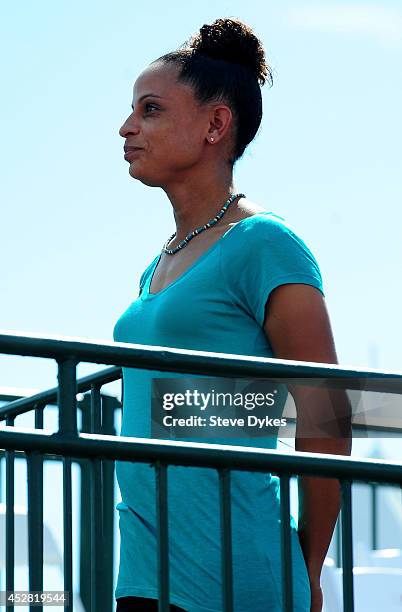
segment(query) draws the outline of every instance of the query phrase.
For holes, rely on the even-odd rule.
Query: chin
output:
[[[137,180],[142,180],[141,172],[139,168],[138,169],[135,163],[131,163],[129,167],[129,173],[131,177]]]
[[[156,187],[161,187],[162,185],[161,180],[156,177],[149,176],[151,175],[142,174],[140,170],[136,168],[135,164],[132,163],[130,166],[129,171],[130,176],[135,179],[147,186]]]

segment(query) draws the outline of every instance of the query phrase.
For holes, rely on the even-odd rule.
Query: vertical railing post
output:
[[[15,451],[5,450],[6,472],[6,559],[6,591],[14,591],[14,578],[15,556],[14,552],[15,542],[14,515],[14,507],[15,497],[14,493],[15,475]],[[14,426],[14,417],[6,417],[6,426]]]
[[[105,602],[109,602],[105,610],[107,612],[111,612],[115,604],[113,588],[114,584],[114,542],[115,508],[115,497],[114,484],[115,464],[115,460],[102,460],[103,516],[103,536],[104,558],[104,584]],[[102,419],[101,432],[105,435],[117,435],[114,424],[116,408],[120,407],[120,402],[114,397],[106,395],[102,395]]]
[[[231,497],[231,473],[229,468],[222,468],[218,470],[219,474],[220,519],[221,539],[221,568],[222,590],[222,607],[223,612],[233,612],[233,566],[232,543]]]
[[[43,458],[39,450],[27,454],[28,505],[28,534],[29,580],[29,590],[34,591],[43,591]],[[44,406],[35,406],[35,429],[43,429],[43,414]],[[29,607],[32,612],[43,612],[43,606],[37,605]]]
[[[58,391],[59,423],[59,434],[78,436],[77,425],[76,402],[76,371],[77,361],[72,357],[58,360]]]
[[[90,493],[90,505],[91,553],[91,612],[104,612],[106,604],[104,590],[104,583],[103,560],[104,556],[103,545],[103,496],[102,483],[101,460],[93,457],[90,461],[91,470]],[[91,384],[91,433],[101,433],[101,405],[100,386],[96,384]]]
[[[158,589],[158,612],[169,612],[169,556],[168,533],[168,507],[167,484],[167,466],[159,461],[155,462],[156,492],[156,506],[157,528],[157,567]]]
[[[91,479],[90,460],[82,457],[79,461],[80,469],[80,572],[80,584],[79,588],[81,600],[87,612],[91,611],[91,536],[90,523],[91,519],[90,502],[90,485]],[[90,394],[85,394],[83,399],[80,403],[81,413],[81,431],[87,433],[91,433]]]
[[[98,605],[104,605],[105,612],[110,612],[114,605],[114,574],[114,515],[115,511],[114,490],[114,460],[102,460],[102,497],[101,501],[103,508],[103,533],[101,550],[97,554],[102,556],[103,571],[102,588],[104,595],[104,604],[97,595]],[[86,610],[93,610],[96,606],[91,604],[91,585],[95,583],[91,578],[91,543],[94,539],[91,529],[93,522],[91,518],[91,510],[92,504],[96,510],[96,503],[91,501],[96,496],[91,490],[93,473],[92,460],[86,459],[79,460],[81,471],[80,502],[80,596]],[[81,431],[88,433],[101,433],[107,435],[115,435],[114,420],[114,409],[121,404],[113,397],[100,395],[101,419],[95,414],[99,407],[99,402],[95,399],[91,399],[91,394],[85,394],[83,399],[80,403],[82,424]],[[100,422],[101,432],[96,431]],[[91,390],[96,393],[95,389]],[[92,564],[95,573],[94,565]]]
[[[377,538],[378,534],[378,487],[376,483],[371,483],[370,487],[371,493],[371,544],[372,550],[376,550],[378,546],[378,542]]]
[[[59,419],[59,428],[58,435],[64,437],[73,437],[78,436],[77,425],[76,402],[76,371],[77,361],[72,357],[67,357],[58,360],[58,397]],[[63,456],[63,536],[64,552],[63,556],[64,568],[64,590],[68,593],[69,601],[65,612],[73,612],[73,577],[72,554],[72,492],[71,469],[71,457]]]
[[[340,517],[338,517],[335,527],[335,563],[337,568],[341,568],[342,566],[342,547],[341,528]]]
[[[354,596],[353,573],[353,542],[352,519],[352,509],[351,480],[341,480],[342,498],[342,508],[341,512],[342,524],[342,556],[343,578],[343,612],[354,612]]]
[[[292,569],[292,562],[290,512],[290,493],[289,489],[290,483],[290,479],[288,475],[280,475],[280,504],[281,526],[281,549],[282,571],[283,608],[283,612],[293,612],[293,592]]]
[[[72,490],[71,467],[71,457],[63,457],[63,560],[64,582],[64,589],[67,593],[70,601],[66,607],[66,612],[73,612],[73,575],[72,552]]]

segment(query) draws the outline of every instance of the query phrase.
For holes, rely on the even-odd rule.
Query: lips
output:
[[[124,158],[126,161],[130,161],[138,155],[143,149],[138,147],[126,146],[128,147],[124,147],[124,149],[125,153]]]

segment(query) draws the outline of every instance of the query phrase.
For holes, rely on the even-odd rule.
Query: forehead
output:
[[[193,97],[193,93],[191,87],[177,81],[178,73],[179,70],[177,66],[170,64],[156,63],[149,66],[139,75],[134,84],[133,89],[133,100],[134,104],[140,98],[146,94],[152,94],[177,101],[181,98],[188,101]]]

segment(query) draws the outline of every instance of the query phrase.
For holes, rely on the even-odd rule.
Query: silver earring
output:
[[[211,136],[210,142],[213,142],[214,140],[213,136],[212,138]]]

